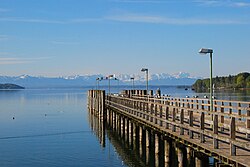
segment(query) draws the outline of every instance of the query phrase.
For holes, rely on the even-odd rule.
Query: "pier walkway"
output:
[[[164,162],[165,166],[170,166],[169,149],[169,144],[165,141],[170,139],[175,141],[187,148],[186,153],[191,155],[192,152],[201,153],[213,157],[217,160],[217,166],[243,166],[250,167],[250,102],[219,100],[213,100],[213,112],[210,111],[210,99],[186,98],[178,98],[162,96],[145,96],[145,90],[139,90],[125,91],[121,94],[111,95],[105,95],[105,91],[99,90],[90,90],[88,93],[88,106],[90,110],[99,116],[111,126],[120,134],[130,142],[137,142],[138,151],[143,154],[145,159],[148,159],[147,154],[147,147],[154,142],[155,150],[153,150],[157,155],[160,161]],[[179,156],[179,166],[183,166],[185,156]],[[201,166],[203,160],[196,161],[196,166]],[[165,149],[160,149],[161,143]],[[160,139],[156,142],[155,136]],[[133,137],[138,135],[138,138]],[[187,163],[192,163],[187,160]]]

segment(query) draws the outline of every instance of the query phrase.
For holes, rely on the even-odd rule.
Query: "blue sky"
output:
[[[133,74],[140,73],[141,67],[148,67],[150,73],[168,73],[187,72],[194,76],[209,77],[209,57],[199,55],[198,51],[201,47],[214,48],[214,75],[228,75],[250,70],[250,0],[244,0],[0,0],[0,75],[8,75],[13,76],[25,74],[31,75],[56,76],[92,74],[120,74],[124,73]]]

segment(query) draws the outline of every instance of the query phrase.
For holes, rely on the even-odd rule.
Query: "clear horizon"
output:
[[[193,76],[209,77],[209,56],[202,56],[198,54],[199,49],[203,47],[213,49],[213,76],[222,76],[235,75],[241,72],[249,72],[250,50],[249,46],[250,40],[250,0],[180,0],[176,1],[168,0],[83,0],[45,0],[41,1],[31,0],[20,1],[16,0],[0,0],[0,76],[19,76],[25,74],[33,76],[45,76],[49,77],[92,74],[139,74],[142,67],[148,67],[150,74],[159,73],[175,74],[181,71],[189,73]]]

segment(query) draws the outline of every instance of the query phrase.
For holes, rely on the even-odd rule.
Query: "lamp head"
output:
[[[201,54],[213,53],[213,49],[201,48],[199,51],[200,55]]]
[[[142,68],[141,71],[142,72],[148,71],[148,69],[146,68]]]
[[[132,80],[134,80],[134,77],[129,78]]]

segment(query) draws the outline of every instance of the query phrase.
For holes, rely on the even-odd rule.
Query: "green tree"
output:
[[[244,72],[239,74],[235,76],[230,75],[227,77],[221,77],[215,76],[217,77],[213,78],[213,84],[215,84],[215,88],[250,88],[250,73]],[[201,79],[197,80],[193,86],[194,89],[197,90],[202,91],[209,90],[210,86],[210,79],[208,78],[206,79]]]
[[[209,89],[210,87],[210,79],[205,79],[204,81],[204,85],[205,89]]]
[[[231,87],[231,85],[229,77],[225,77],[225,86],[227,87]]]
[[[204,86],[203,85],[203,81],[200,79],[198,79],[193,86],[193,88],[199,92],[202,91]]]
[[[242,75],[238,75],[236,82],[237,89],[238,88],[244,88],[245,86],[244,87],[245,83],[244,76]]]
[[[250,88],[250,77],[249,75],[246,79],[246,87],[249,88]]]

